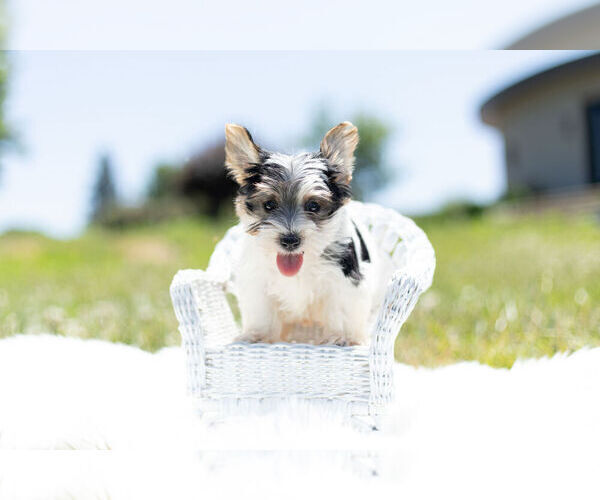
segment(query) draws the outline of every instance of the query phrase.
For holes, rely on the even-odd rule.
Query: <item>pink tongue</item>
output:
[[[303,261],[303,255],[300,253],[296,254],[277,254],[277,265],[280,272],[284,275],[289,277],[293,276],[298,273],[302,265]]]

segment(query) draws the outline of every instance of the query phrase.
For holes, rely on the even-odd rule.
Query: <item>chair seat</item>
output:
[[[347,400],[363,399],[368,402],[370,385],[369,378],[369,349],[364,346],[343,347],[337,346],[318,346],[307,344],[290,344],[286,343],[262,344],[233,343],[217,349],[206,349],[206,385],[201,392],[202,396],[216,399],[230,397],[247,397],[254,398],[296,396],[301,395],[306,398],[327,398]]]

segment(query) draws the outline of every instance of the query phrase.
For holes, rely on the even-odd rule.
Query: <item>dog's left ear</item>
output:
[[[352,178],[352,174],[354,166],[354,153],[359,141],[358,128],[349,122],[343,122],[328,131],[321,142],[320,149],[321,153],[330,163],[336,172],[336,182],[349,184]]]
[[[227,124],[225,128],[226,135],[225,154],[225,164],[228,171],[239,185],[243,185],[245,180],[248,175],[247,170],[260,161],[259,153],[261,148],[254,143],[250,134],[246,128],[235,124]]]

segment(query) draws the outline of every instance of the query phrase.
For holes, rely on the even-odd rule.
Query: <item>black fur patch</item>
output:
[[[250,196],[256,192],[256,185],[261,182],[271,179],[275,182],[282,182],[285,178],[285,174],[281,165],[274,163],[261,163],[253,163],[245,169],[246,176],[243,183],[238,190],[238,194],[244,196]]]
[[[327,168],[324,172],[324,179],[328,188],[332,194],[331,196],[332,202],[332,206],[330,212],[331,215],[340,208],[352,195],[352,191],[350,185],[343,183],[336,182],[336,177],[338,173],[338,170],[335,165],[331,165],[328,160],[321,156],[321,160],[326,164]]]
[[[341,269],[345,277],[347,277],[356,287],[363,278],[362,274],[360,273],[359,264],[355,247],[354,242],[351,238],[344,239],[346,240],[336,242],[325,249],[323,256],[325,259],[336,263]]]
[[[361,250],[361,261],[368,262],[370,262],[370,256],[368,250],[364,241],[362,235],[359,230],[355,223],[353,222],[354,227],[356,232],[359,239]]]
[[[247,176],[244,180],[244,184],[240,185],[238,193],[243,196],[247,196],[251,195],[256,192],[256,186],[260,181],[262,177],[261,170],[261,166],[258,164],[254,164],[252,167],[245,169]]]

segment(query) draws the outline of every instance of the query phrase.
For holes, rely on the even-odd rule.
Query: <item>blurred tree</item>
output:
[[[161,163],[155,167],[148,187],[147,194],[148,198],[154,200],[161,200],[167,198],[172,197],[177,195],[179,179],[181,172],[181,168],[167,163]]]
[[[385,185],[393,177],[393,173],[384,162],[385,149],[391,132],[390,126],[382,120],[373,115],[361,112],[352,117],[350,121],[358,128],[360,139],[355,155],[355,168],[352,185],[354,197],[358,199],[368,198]],[[305,145],[312,148],[318,147],[322,138],[330,128],[345,120],[336,119],[327,107],[321,105],[314,115],[310,129],[304,141]]]
[[[238,187],[233,180],[229,178],[224,167],[225,157],[225,147],[224,142],[220,142],[191,157],[184,165],[181,174],[179,187],[183,196],[195,202],[201,212],[213,217],[216,217],[224,206],[231,207],[233,198]]]
[[[101,222],[104,217],[117,206],[117,196],[113,171],[112,162],[108,154],[102,154],[99,159],[97,179],[93,189],[92,199],[91,222]]]
[[[220,142],[195,154],[180,167],[167,164],[161,164],[155,169],[148,188],[148,199],[153,200],[170,198],[174,201],[180,199],[193,204],[196,212],[214,217],[218,216],[224,206],[230,207],[237,188],[235,183],[227,176],[224,166],[224,143]]]
[[[7,26],[7,18],[5,10],[5,2],[0,0],[0,155],[4,152],[11,139],[11,135],[8,127],[5,121],[4,106],[5,102],[8,76],[8,62],[7,53],[4,49],[5,45]],[[0,163],[0,171],[2,165]]]

